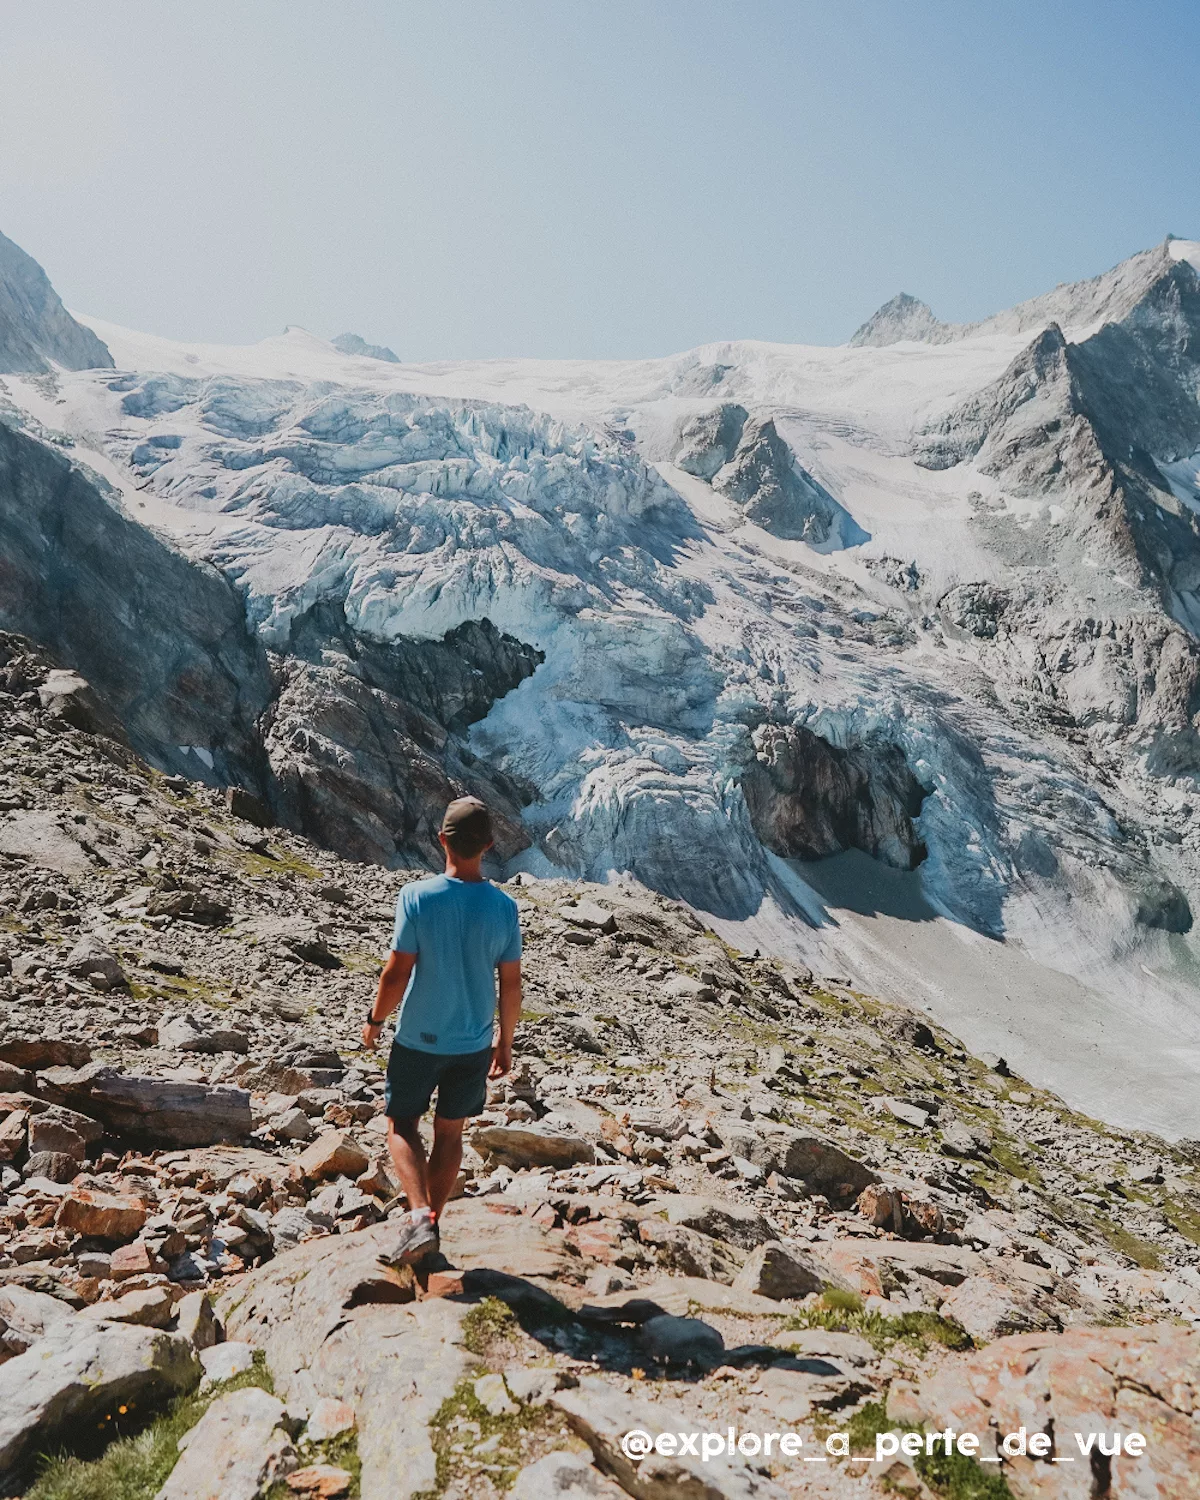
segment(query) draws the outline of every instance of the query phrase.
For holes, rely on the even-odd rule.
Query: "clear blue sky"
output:
[[[70,306],[135,327],[191,340],[251,341],[296,322],[326,337],[350,328],[413,359],[506,355],[613,357],[669,353],[723,337],[837,343],[900,288],[925,298],[943,318],[970,319],[1107,266],[1170,233],[1199,238],[1200,7],[1192,0],[1002,0],[722,0],[337,0],[206,0],[201,6],[152,0],[8,0],[0,46],[0,229],[41,260]]]

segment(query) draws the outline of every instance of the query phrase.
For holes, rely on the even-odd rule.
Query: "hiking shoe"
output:
[[[439,1250],[439,1234],[436,1224],[425,1217],[415,1222],[410,1219],[401,1229],[389,1252],[380,1254],[378,1258],[383,1264],[393,1266],[417,1264]]]

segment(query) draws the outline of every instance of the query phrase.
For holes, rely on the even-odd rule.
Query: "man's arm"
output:
[[[495,1078],[508,1073],[511,1069],[513,1040],[521,1009],[521,965],[518,959],[499,963],[497,967],[499,976],[499,1012],[500,1032],[498,1040],[493,1049],[493,1057],[488,1076]]]
[[[406,953],[392,950],[381,974],[370,1017],[362,1028],[362,1040],[365,1047],[374,1048],[378,1042],[384,1021],[400,1005],[417,958],[416,953]]]

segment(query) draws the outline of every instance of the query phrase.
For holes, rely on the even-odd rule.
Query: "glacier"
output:
[[[123,518],[226,581],[240,601],[250,641],[288,677],[292,716],[266,745],[302,784],[305,724],[331,767],[354,758],[340,729],[321,727],[323,673],[362,678],[354,709],[375,736],[395,679],[363,666],[372,651],[410,652],[471,630],[472,670],[496,680],[452,726],[455,777],[490,775],[509,824],[505,869],[615,881],[629,875],[693,907],[732,941],[798,957],[819,972],[925,1005],[976,1049],[994,1051],[1098,1117],[1171,1134],[1200,1133],[1200,997],[1192,909],[1200,884],[1198,375],[1188,339],[1200,330],[1200,245],[1172,240],[1099,277],[969,327],[940,323],[924,305],[898,298],[840,349],[728,341],[659,360],[595,362],[518,360],[407,365],[346,351],[297,328],[252,347],[182,345],[78,316],[110,350],[115,368],[4,376],[8,418],[36,442],[55,443]],[[411,772],[436,788],[449,741],[429,718]],[[384,862],[412,848],[377,811],[364,850]],[[189,730],[193,775],[217,774],[222,748]],[[1136,392],[1162,392],[1151,412]]]

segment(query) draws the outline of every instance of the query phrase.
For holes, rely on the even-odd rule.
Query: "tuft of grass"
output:
[[[892,1430],[896,1424],[888,1420],[884,1401],[873,1401],[864,1404],[852,1413],[845,1429],[848,1433],[851,1454],[874,1452],[875,1440],[879,1434]]]
[[[520,1469],[551,1447],[561,1448],[568,1435],[563,1418],[550,1407],[520,1406],[517,1412],[494,1417],[475,1397],[473,1386],[479,1370],[462,1378],[452,1395],[445,1400],[430,1423],[429,1434],[436,1455],[437,1477],[434,1489],[412,1496],[410,1500],[436,1500],[454,1481],[469,1494],[471,1482],[483,1463],[497,1489],[508,1490]],[[495,1437],[499,1441],[478,1460],[474,1460],[471,1449]]]
[[[327,1464],[344,1469],[351,1477],[347,1500],[359,1500],[361,1493],[361,1460],[358,1453],[357,1431],[353,1430],[331,1439],[315,1448],[311,1447],[301,1454],[300,1465]],[[294,1500],[295,1493],[283,1478],[275,1482],[266,1493],[265,1500]]]
[[[176,1398],[166,1411],[138,1434],[116,1438],[99,1457],[90,1460],[64,1453],[45,1457],[36,1480],[26,1494],[26,1500],[153,1500],[171,1473],[179,1457],[178,1440],[200,1420],[216,1397],[254,1385],[273,1393],[273,1384],[262,1353],[256,1353],[254,1367],[200,1394],[194,1393]]]
[[[958,1453],[948,1456],[944,1452],[933,1455],[919,1455],[912,1461],[920,1478],[937,1494],[947,1500],[1013,1500],[1012,1493],[1004,1477],[999,1473],[986,1471],[975,1460]]]
[[[494,1344],[514,1333],[517,1327],[515,1315],[507,1304],[495,1297],[485,1297],[467,1312],[462,1321],[460,1343],[471,1353],[479,1357],[484,1356]]]
[[[918,1454],[911,1461],[918,1475],[941,1500],[1013,1500],[1011,1490],[1001,1473],[986,1470],[974,1460],[957,1453],[947,1457],[944,1452],[934,1455]],[[884,1401],[874,1401],[865,1404],[852,1414],[847,1424],[851,1453],[874,1452],[876,1436],[889,1431],[921,1431],[920,1428],[889,1421]]]
[[[954,1351],[974,1348],[972,1338],[956,1323],[933,1312],[908,1312],[896,1317],[887,1317],[875,1311],[867,1312],[858,1294],[828,1287],[819,1303],[800,1309],[789,1317],[783,1327],[790,1329],[818,1328],[833,1332],[848,1332],[861,1335],[882,1352],[897,1342],[909,1344],[922,1351],[936,1343]]]

